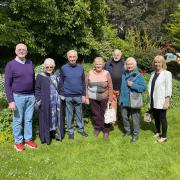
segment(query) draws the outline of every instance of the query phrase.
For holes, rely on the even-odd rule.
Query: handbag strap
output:
[[[57,87],[50,77],[45,74],[46,73],[41,73],[41,75],[48,78],[50,82],[54,87],[59,95],[60,95],[60,93]]]
[[[132,81],[134,81],[140,74],[139,72],[138,75],[133,78]]]

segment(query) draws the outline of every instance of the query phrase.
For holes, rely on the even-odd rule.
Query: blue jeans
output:
[[[66,106],[65,111],[66,109],[66,120],[68,132],[68,134],[74,134],[73,119],[74,112],[73,114],[74,110],[75,111],[77,126],[78,124],[78,132],[83,132],[84,130],[84,122],[82,112],[82,97],[65,97]]]
[[[34,95],[23,95],[13,94],[15,103],[16,105],[16,110],[14,111],[13,118],[13,133],[16,145],[23,142],[23,136],[22,131],[24,126],[24,138],[26,142],[32,139],[32,118],[34,110],[35,99]],[[24,125],[23,124],[23,118],[24,120]]]

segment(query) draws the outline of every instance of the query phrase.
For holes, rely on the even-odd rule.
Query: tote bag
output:
[[[112,107],[108,105],[104,115],[104,120],[105,124],[109,124],[115,122],[116,120],[116,110],[112,108]]]

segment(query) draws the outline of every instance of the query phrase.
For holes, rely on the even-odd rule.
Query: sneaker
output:
[[[25,150],[25,146],[21,143],[19,144],[15,144],[15,146],[14,146],[17,151],[19,152]]]
[[[80,134],[85,137],[88,137],[88,134],[84,131],[80,132],[77,132]]]
[[[165,138],[161,137],[158,141],[157,139],[157,142],[162,143],[166,142],[167,140],[167,138]]]
[[[25,145],[29,147],[34,149],[37,148],[37,144],[35,143],[31,140],[26,142],[25,141]]]
[[[138,141],[138,136],[133,136],[130,142],[132,144],[136,143],[137,139]]]
[[[156,134],[152,137],[159,138],[160,137],[160,133],[154,133]]]

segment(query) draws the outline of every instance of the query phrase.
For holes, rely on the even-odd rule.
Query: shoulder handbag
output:
[[[138,109],[142,107],[143,105],[143,100],[142,93],[132,92],[130,92],[130,106],[131,108]]]
[[[153,114],[150,110],[148,111],[144,114],[144,121],[150,123],[148,122],[152,122],[153,118]]]
[[[130,90],[130,95],[129,99],[130,103],[130,108],[136,109],[140,109],[143,105],[143,100],[142,93],[135,92],[131,92]],[[138,75],[139,77],[139,74],[138,74],[132,81],[136,79]]]
[[[104,122],[105,124],[109,124],[115,122],[116,120],[116,110],[111,107],[112,106],[108,104],[107,108],[104,115]]]

